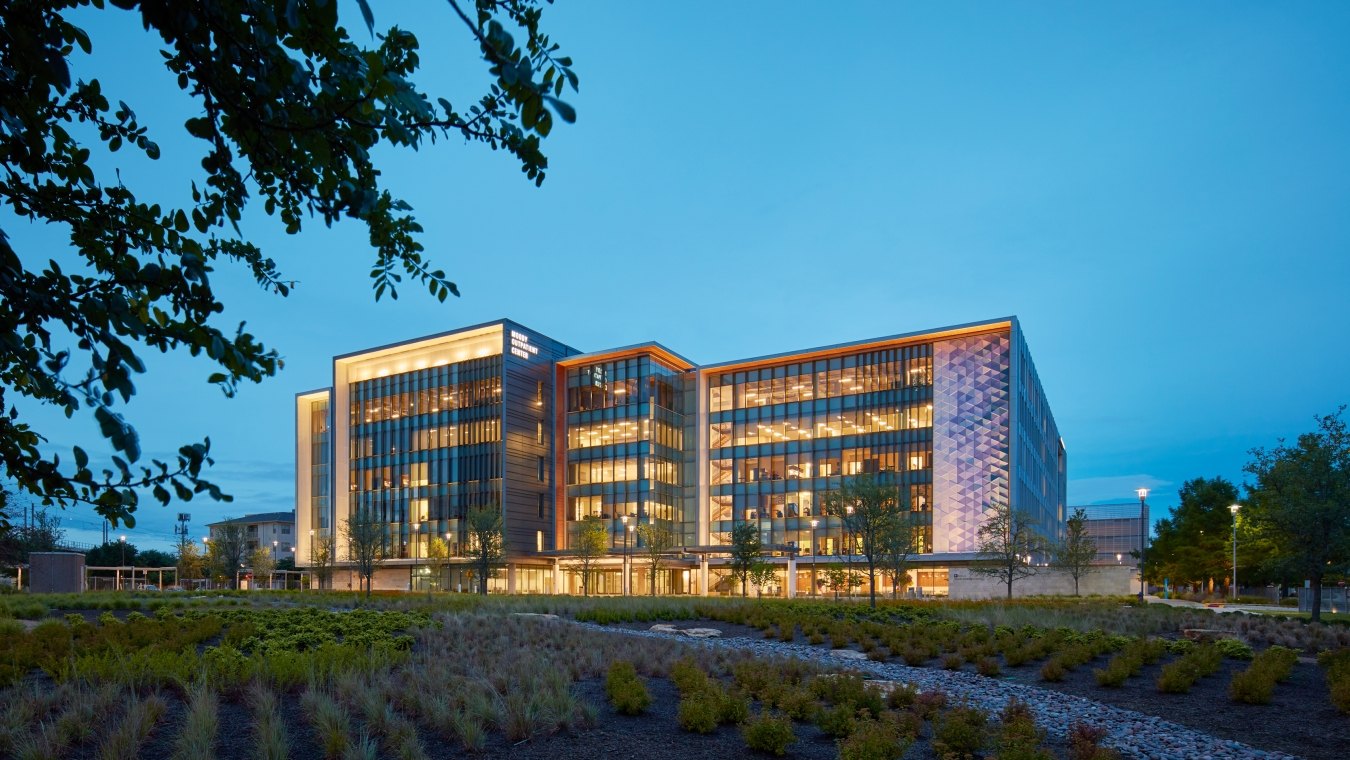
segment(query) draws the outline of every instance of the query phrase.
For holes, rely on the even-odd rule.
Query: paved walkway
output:
[[[1145,602],[1152,604],[1162,604],[1168,606],[1201,609],[1207,609],[1219,614],[1235,612],[1269,613],[1281,613],[1296,612],[1296,608],[1275,605],[1231,604],[1226,603],[1222,606],[1212,606],[1188,600],[1178,599],[1166,599],[1152,595],[1145,595]]]

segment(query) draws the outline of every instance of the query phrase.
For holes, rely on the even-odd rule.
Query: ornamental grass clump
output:
[[[1138,675],[1144,665],[1156,663],[1166,651],[1166,643],[1159,639],[1136,639],[1128,644],[1111,659],[1105,669],[1094,669],[1094,676],[1099,686],[1120,687],[1128,678]]]
[[[610,667],[605,680],[605,691],[609,700],[618,712],[625,715],[637,715],[645,712],[651,702],[651,698],[644,682],[637,674],[633,663],[628,661],[617,661]]]
[[[1274,687],[1277,682],[1287,680],[1292,674],[1298,655],[1296,651],[1276,645],[1268,648],[1254,657],[1252,663],[1247,669],[1234,674],[1229,686],[1229,696],[1233,701],[1250,704],[1268,704],[1273,696]]]
[[[779,756],[785,755],[788,747],[797,740],[791,720],[784,716],[762,711],[759,715],[747,721],[742,730],[743,738],[750,749]]]
[[[215,692],[204,684],[197,684],[188,692],[187,709],[182,728],[176,740],[174,756],[175,760],[212,760],[216,757],[215,746],[219,720],[218,698]]]

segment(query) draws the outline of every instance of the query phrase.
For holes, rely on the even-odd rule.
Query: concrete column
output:
[[[562,594],[564,589],[564,576],[562,570],[560,561],[555,559],[553,565],[553,581],[552,594]]]
[[[709,569],[707,555],[700,555],[699,575],[698,578],[699,596],[709,596]]]
[[[785,585],[787,598],[794,599],[797,593],[797,559],[795,555],[789,555],[787,566],[787,576]]]
[[[516,565],[508,564],[506,568],[507,580],[507,594],[516,594]]]

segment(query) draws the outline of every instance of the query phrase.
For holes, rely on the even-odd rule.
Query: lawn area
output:
[[[886,601],[873,608],[854,602],[663,597],[619,598],[383,594],[367,600],[349,593],[228,592],[208,594],[9,595],[0,602],[0,757],[145,758],[583,757],[640,752],[644,758],[767,755],[832,758],[965,757],[1108,758],[1132,739],[1107,721],[1047,719],[1053,695],[1073,695],[1166,719],[1207,734],[1308,757],[1330,757],[1331,740],[1350,725],[1350,627],[1161,606],[1137,607],[1128,599],[1049,599],[1002,602]],[[646,632],[655,623],[714,628],[721,634],[713,644]],[[886,672],[921,688],[879,680]],[[982,702],[960,694],[1002,695]]]

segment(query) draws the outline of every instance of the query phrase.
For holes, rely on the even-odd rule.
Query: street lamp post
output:
[[[269,573],[269,590],[274,590],[274,581],[275,567],[277,559],[277,553],[278,541],[273,539],[272,544],[272,567]]]
[[[126,562],[125,558],[126,536],[122,534],[119,538],[119,543],[121,551],[121,557],[119,565],[121,567],[126,567]],[[134,575],[133,573],[132,584],[134,588]]]
[[[1239,504],[1232,504],[1229,508],[1233,516],[1232,533],[1232,596],[1235,603],[1237,596],[1237,537],[1236,533],[1237,521],[1237,515],[1241,507]]]
[[[206,582],[206,589],[211,587],[209,568],[207,555],[209,554],[209,537],[202,537],[203,547],[203,557],[202,570],[204,578]]]
[[[621,594],[625,596],[628,594],[628,538],[627,527],[629,516],[625,514],[620,516],[620,519],[625,539],[624,546],[624,552],[621,561],[622,574],[621,585]]]
[[[1140,503],[1140,536],[1139,559],[1140,589],[1138,599],[1140,603],[1144,603],[1145,589],[1144,573],[1145,569],[1145,546],[1147,539],[1147,532],[1146,499],[1149,492],[1148,488],[1141,488],[1136,490]]]
[[[812,594],[814,596],[818,594],[817,567],[817,562],[816,529],[819,523],[817,519],[810,519],[811,533],[811,551],[812,565],[811,572]]]
[[[315,539],[315,529],[309,529],[309,551],[310,583],[310,587],[313,588],[314,584],[314,573],[315,547],[314,543]]]
[[[633,523],[626,526],[625,545],[625,549],[628,556],[628,564],[629,568],[626,575],[630,590],[630,594],[635,594],[632,589],[632,579],[633,571],[632,548],[630,547],[630,535],[634,538],[631,542],[633,548],[636,542],[635,530],[637,526],[636,519]]]

